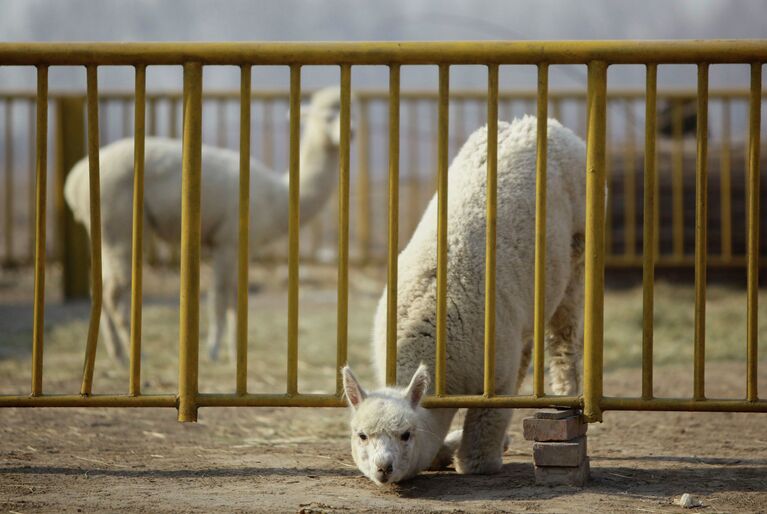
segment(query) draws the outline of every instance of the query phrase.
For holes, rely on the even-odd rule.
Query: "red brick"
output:
[[[549,419],[527,418],[523,419],[523,426],[524,438],[527,440],[540,441],[568,441],[585,434],[587,428],[587,424],[583,422],[580,416],[576,416],[562,419]]]
[[[582,487],[587,483],[590,474],[588,457],[577,467],[555,467],[535,466],[535,478],[538,485],[556,486],[563,485]]]
[[[577,416],[581,413],[575,409],[555,409],[544,409],[536,411],[535,418],[540,419],[562,419]]]
[[[535,442],[533,446],[533,459],[536,466],[577,467],[587,458],[587,436],[582,436],[567,442]]]

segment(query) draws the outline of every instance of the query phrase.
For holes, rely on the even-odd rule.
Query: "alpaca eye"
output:
[[[363,433],[359,433],[358,435],[360,439],[360,440],[364,441],[368,439],[367,435],[366,435]]]
[[[407,441],[409,440],[411,435],[409,431],[405,431],[401,436],[401,440],[403,441]]]

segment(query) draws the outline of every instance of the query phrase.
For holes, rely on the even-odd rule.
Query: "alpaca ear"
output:
[[[417,407],[428,388],[430,381],[430,379],[427,366],[422,363],[414,374],[408,387],[405,393],[405,397],[409,400],[413,408]]]
[[[344,390],[350,406],[356,410],[360,403],[365,400],[367,394],[361,386],[356,377],[348,366],[345,366],[342,370]]]

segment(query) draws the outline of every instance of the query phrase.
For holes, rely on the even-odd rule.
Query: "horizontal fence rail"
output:
[[[436,193],[438,214],[436,287],[435,394],[424,399],[426,407],[581,407],[588,422],[601,421],[604,410],[767,411],[767,401],[759,398],[757,379],[757,322],[760,233],[760,124],[763,99],[761,68],[767,57],[767,41],[593,42],[347,43],[195,44],[191,43],[105,44],[0,44],[0,65],[35,65],[37,73],[35,150],[34,325],[32,347],[32,386],[29,396],[0,395],[0,407],[69,406],[177,407],[179,421],[194,421],[201,406],[343,406],[342,389],[338,378],[334,393],[306,394],[298,389],[299,256],[300,101],[302,97],[302,65],[338,65],[341,88],[341,136],[338,183],[337,240],[338,297],[337,376],[347,360],[350,196],[351,72],[354,65],[388,66],[389,90],[382,98],[388,104],[388,147],[386,259],[388,266],[386,382],[398,383],[396,361],[397,300],[397,255],[400,242],[399,215],[401,104],[416,99],[400,89],[401,66],[429,65],[438,67],[439,85],[436,95]],[[146,67],[162,65],[183,66],[184,90],[172,119],[184,121],[173,130],[183,139],[178,395],[143,395],[140,390],[142,260],[139,256],[144,234],[139,210],[143,187],[143,144],[134,145],[134,194],[131,311],[130,380],[127,395],[94,395],[92,384],[101,306],[100,181],[98,151],[100,141],[98,67],[130,64],[135,69],[136,89],[119,100],[134,102],[134,136],[142,144],[153,123],[152,103],[160,100],[145,92]],[[87,153],[89,157],[92,304],[80,395],[47,393],[42,386],[44,340],[46,196],[48,73],[49,66],[83,66],[86,73]],[[708,184],[708,113],[713,96],[708,86],[709,66],[724,63],[751,64],[747,150],[747,246],[743,256],[748,269],[747,395],[741,399],[709,399],[705,393],[705,327],[706,267],[715,263],[707,244]],[[260,394],[247,391],[247,292],[249,177],[252,67],[277,64],[290,69],[288,140],[289,170],[287,379],[284,394]],[[495,290],[498,157],[499,71],[500,65],[536,64],[539,84],[533,97],[540,120],[537,127],[535,277],[534,392],[530,396],[495,395]],[[543,386],[544,359],[545,213],[558,206],[546,204],[547,179],[546,114],[561,108],[548,90],[549,67],[556,64],[584,65],[588,72],[584,125],[587,137],[583,394],[577,397],[547,394]],[[230,394],[200,391],[198,381],[201,236],[201,158],[205,66],[238,65],[241,76],[239,149],[237,346],[236,391]],[[450,65],[479,64],[486,66],[487,92],[465,94],[486,103],[484,118],[490,128],[487,146],[487,182],[491,187],[486,200],[484,359],[483,395],[447,395],[447,273],[449,262],[448,177],[451,110]],[[684,132],[684,100],[694,99],[696,122],[694,251],[689,255],[678,239],[681,202],[674,203],[673,255],[678,259],[691,257],[695,271],[694,395],[690,398],[656,398],[653,393],[652,356],[653,271],[665,255],[659,237],[659,145],[657,74],[659,64],[696,64],[699,88],[694,96],[670,96],[672,133]],[[607,86],[608,68],[617,64],[646,64],[646,90],[620,100],[644,101],[646,111],[641,254],[636,227],[626,230],[624,254],[643,265],[644,291],[642,397],[607,397],[603,393],[604,272],[612,243],[605,237],[611,216],[607,205],[609,96]],[[636,141],[624,148],[629,171],[624,170],[624,217],[638,218],[635,177]],[[672,197],[684,200],[684,150],[673,153]],[[723,248],[732,255],[731,225]],[[732,185],[730,168],[722,185],[728,192]],[[150,128],[145,127],[147,103]],[[373,95],[360,100],[372,103]]]

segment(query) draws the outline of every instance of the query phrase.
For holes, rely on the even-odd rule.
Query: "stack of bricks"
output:
[[[551,409],[537,412],[535,417],[523,419],[524,439],[534,441],[533,454],[536,483],[542,485],[561,485],[584,486],[589,477],[589,462],[587,454],[587,424],[583,422],[580,412],[574,409],[562,410]]]

